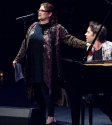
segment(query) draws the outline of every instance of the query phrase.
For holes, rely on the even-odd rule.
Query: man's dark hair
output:
[[[92,21],[89,23],[89,27],[90,27],[92,32],[94,33],[92,34],[97,34],[99,30],[99,29],[101,26],[102,25],[97,22]],[[97,40],[98,40],[103,43],[106,39],[107,35],[107,30],[105,26],[103,26],[97,38]]]

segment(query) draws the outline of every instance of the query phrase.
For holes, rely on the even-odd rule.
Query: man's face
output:
[[[50,12],[45,11],[45,10],[44,6],[41,6],[38,11],[38,19],[42,21],[48,20],[50,17],[52,13]]]
[[[94,32],[92,32],[90,27],[88,27],[87,32],[85,34],[86,38],[86,42],[91,43],[92,43],[93,39],[95,38],[95,34],[92,33]]]

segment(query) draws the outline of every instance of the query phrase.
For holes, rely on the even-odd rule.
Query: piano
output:
[[[65,86],[71,86],[71,88],[74,92],[76,91],[83,96],[83,95],[87,94],[104,93],[112,93],[112,61],[98,61],[86,62],[83,64],[82,65],[79,61],[75,61],[68,59],[64,58],[63,60],[62,58],[62,63],[63,69],[62,67],[63,75],[62,75],[64,82]],[[89,110],[89,125],[92,125],[92,107],[90,107]],[[82,116],[81,119],[81,124],[84,125],[84,111],[85,111],[84,107],[85,106],[81,107]]]
[[[85,93],[97,93],[112,92],[112,63],[111,59],[110,61],[98,61],[86,62],[83,64],[82,65],[79,61],[75,61],[68,59],[62,59],[62,63],[63,69],[62,67],[63,74],[63,78],[66,83],[68,83],[68,82],[72,84],[79,84],[80,90],[80,92]]]

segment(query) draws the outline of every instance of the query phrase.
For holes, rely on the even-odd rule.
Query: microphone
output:
[[[16,18],[16,20],[21,19],[29,18],[35,15],[34,13],[27,15]]]

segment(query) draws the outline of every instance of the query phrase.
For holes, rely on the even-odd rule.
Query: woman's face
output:
[[[51,15],[52,15],[52,12],[49,12],[45,10],[44,6],[41,6],[38,11],[38,20],[43,21],[49,20]]]

